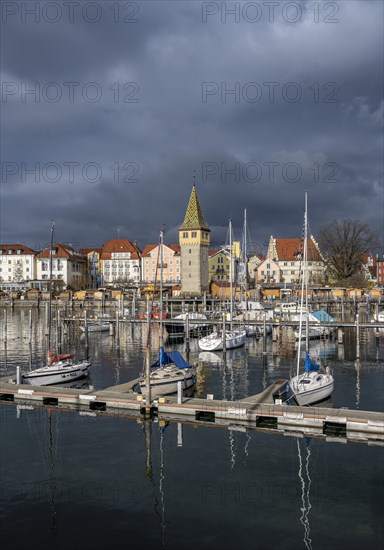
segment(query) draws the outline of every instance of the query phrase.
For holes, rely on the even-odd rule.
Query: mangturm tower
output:
[[[196,295],[201,295],[204,291],[208,291],[209,284],[208,279],[208,249],[210,242],[210,230],[206,225],[197,195],[195,184],[194,183],[183,223],[179,230],[179,242],[181,249],[181,290],[183,294]]]

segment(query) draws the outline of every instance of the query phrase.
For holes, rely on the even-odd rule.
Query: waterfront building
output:
[[[209,283],[218,281],[231,282],[231,272],[232,274],[232,283],[235,283],[238,279],[240,254],[241,256],[240,242],[237,241],[232,244],[232,271],[230,268],[231,255],[229,246],[225,246],[218,249],[213,249],[208,251],[208,265]]]
[[[70,285],[76,288],[85,284],[86,280],[86,257],[69,246],[57,243],[52,245],[52,280],[61,281],[62,286]],[[36,279],[46,281],[50,279],[50,247],[47,247],[36,256]]]
[[[179,244],[163,244],[163,282],[166,284],[179,284],[181,280],[181,248]],[[142,281],[145,283],[154,283],[156,280],[158,284],[160,280],[160,270],[161,266],[160,262],[159,245],[151,244],[145,246],[142,253],[141,263]]]
[[[268,258],[262,261],[255,269],[255,285],[265,284],[269,285],[270,284],[280,283],[282,279],[282,272],[277,262]]]
[[[377,259],[376,263],[377,277],[377,284],[379,287],[383,287],[384,285],[384,258],[380,259]]]
[[[208,250],[210,242],[210,230],[205,222],[200,204],[198,198],[195,185],[193,185],[188,205],[183,223],[179,229],[179,242],[181,249],[181,281],[182,293],[185,295],[200,295],[209,289],[208,270]]]
[[[35,279],[36,275],[36,268],[35,261],[36,251],[22,244],[0,244],[0,281],[3,283],[19,283]]]
[[[301,261],[303,251],[302,244],[302,239],[297,238],[289,239],[284,238],[282,239],[271,236],[268,247],[267,258],[276,262],[281,271],[281,280],[288,284],[298,284],[300,279]],[[309,284],[313,284],[318,283],[324,280],[326,267],[324,259],[320,252],[318,244],[312,235],[308,240],[307,244],[308,258],[307,264],[308,272],[308,280]]]
[[[87,263],[86,273],[87,283],[92,289],[96,289],[102,285],[102,267],[101,260],[102,248],[82,248],[78,251],[86,257]]]
[[[141,271],[140,267],[141,261],[141,253],[135,242],[133,243],[126,239],[112,239],[103,245],[101,255],[101,270],[104,285],[120,283],[129,283],[139,284],[141,279]]]

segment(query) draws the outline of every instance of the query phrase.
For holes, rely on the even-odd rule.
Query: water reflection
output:
[[[301,513],[300,520],[304,528],[304,544],[308,550],[312,550],[312,543],[310,533],[309,515],[312,507],[310,502],[311,480],[309,469],[309,464],[311,452],[310,449],[311,438],[304,438],[305,449],[304,450],[305,462],[304,466],[302,458],[299,439],[296,440],[298,453],[299,465],[298,475],[301,487],[301,501],[302,505],[300,509]]]

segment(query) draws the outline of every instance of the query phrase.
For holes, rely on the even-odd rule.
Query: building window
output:
[[[191,261],[189,261],[189,266],[191,266]]]
[[[192,251],[190,250],[192,249],[189,249],[189,253],[190,255]]]
[[[188,232],[183,232],[183,238],[188,238]]]
[[[192,238],[196,238],[197,236],[197,232],[192,232],[191,234]]]

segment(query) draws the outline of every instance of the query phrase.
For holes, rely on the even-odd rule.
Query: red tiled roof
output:
[[[27,255],[36,254],[36,251],[22,244],[0,244],[0,251],[1,249],[3,254],[8,253],[9,250],[12,250],[14,254],[17,254],[17,250],[21,250],[20,254],[25,254]]]
[[[141,254],[139,248],[134,244],[130,241],[126,239],[112,239],[103,245],[101,257],[102,260],[111,259],[112,253],[116,253],[120,252],[122,253],[127,252],[131,253],[131,259],[139,259]]]
[[[298,238],[294,238],[292,239],[275,239],[276,250],[277,252],[277,256],[276,260],[281,261],[297,261],[297,254],[303,251],[303,243],[302,239]],[[307,257],[309,261],[321,261],[322,259],[318,250],[312,239],[307,239]]]
[[[64,258],[81,261],[85,261],[84,255],[76,251],[71,247],[57,243],[53,244],[53,250],[56,252],[53,254],[53,258]],[[50,247],[48,247],[36,256],[39,259],[50,258]]]
[[[221,250],[222,249],[212,249],[208,250],[208,255],[211,256],[215,255],[215,254]]]
[[[142,257],[151,255],[150,254],[150,252],[158,246],[158,244],[151,244],[145,246],[142,253]],[[181,248],[179,244],[164,244],[164,246],[174,251],[176,255],[181,253]]]

